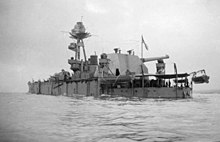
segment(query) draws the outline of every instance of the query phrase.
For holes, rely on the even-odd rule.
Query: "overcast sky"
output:
[[[0,78],[0,91],[13,92],[28,92],[27,81],[32,80],[45,79],[62,69],[69,70],[70,67],[67,61],[74,53],[68,50],[68,46],[71,41],[67,34],[60,31],[70,31],[74,26],[76,22],[81,20],[81,16],[83,16],[82,20],[88,31],[95,36],[85,40],[86,52],[88,56],[96,52],[98,55],[103,52],[109,53],[113,52],[113,48],[117,47],[121,48],[122,52],[126,52],[129,49],[134,49],[136,54],[140,56],[140,47],[141,35],[143,34],[149,49],[144,51],[144,57],[169,55],[170,59],[166,60],[167,66],[167,72],[173,72],[173,63],[177,63],[178,72],[190,72],[202,69],[206,69],[207,74],[211,76],[209,84],[195,85],[195,90],[219,89],[220,83],[220,10],[220,0],[137,0],[57,0],[16,0],[1,0],[0,3],[0,65],[1,69]],[[146,64],[149,68],[149,72],[155,73],[155,62]]]

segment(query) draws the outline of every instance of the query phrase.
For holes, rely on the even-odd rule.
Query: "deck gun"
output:
[[[167,59],[170,57],[167,55],[159,57],[144,58],[141,58],[141,59],[143,63],[147,62],[156,61],[157,59],[158,63],[156,63],[156,68],[157,72],[155,73],[160,74],[165,74],[165,64],[163,60],[163,59]]]
[[[162,61],[164,59],[168,59],[170,57],[167,55],[159,57],[157,57],[143,58],[141,58],[141,60],[143,63],[146,62],[156,61],[157,60]]]

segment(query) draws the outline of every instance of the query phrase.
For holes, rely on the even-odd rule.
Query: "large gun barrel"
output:
[[[141,58],[141,61],[144,62],[149,62],[159,60],[168,59],[170,57],[167,55],[159,57],[157,57],[145,58]]]

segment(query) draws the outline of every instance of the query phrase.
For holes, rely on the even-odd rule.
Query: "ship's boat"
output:
[[[67,47],[76,54],[68,60],[72,73],[68,72],[64,70],[49,77],[49,79],[45,81],[36,81],[28,82],[29,92],[35,94],[59,95],[74,96],[91,96],[103,98],[116,97],[128,97],[137,98],[141,97],[148,98],[192,98],[192,82],[189,83],[190,74],[186,73],[178,73],[176,65],[174,62],[174,74],[166,74],[166,64],[164,60],[169,58],[168,54],[164,56],[146,58],[135,55],[133,49],[126,52],[128,53],[122,53],[119,48],[115,48],[113,53],[102,53],[99,58],[97,55],[91,55],[88,59],[85,52],[84,39],[91,36],[91,34],[87,32],[82,22],[77,22],[76,24],[69,34],[74,41]],[[204,73],[199,77],[198,72],[194,72],[192,79],[193,83],[208,83],[209,77],[205,74],[205,70],[200,72]],[[145,63],[150,62],[156,62],[156,73],[149,73],[148,68]],[[146,46],[142,35],[141,44]],[[84,58],[81,58],[81,50],[82,50]],[[142,50],[143,52],[143,46],[141,46]]]
[[[193,75],[192,80],[195,84],[208,83],[209,83],[209,79],[210,77],[206,75],[205,70],[199,70],[201,71],[193,72]]]

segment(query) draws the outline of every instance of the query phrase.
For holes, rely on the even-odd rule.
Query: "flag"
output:
[[[143,43],[145,47],[148,51],[148,47],[144,40],[143,35],[142,36],[142,45]]]

